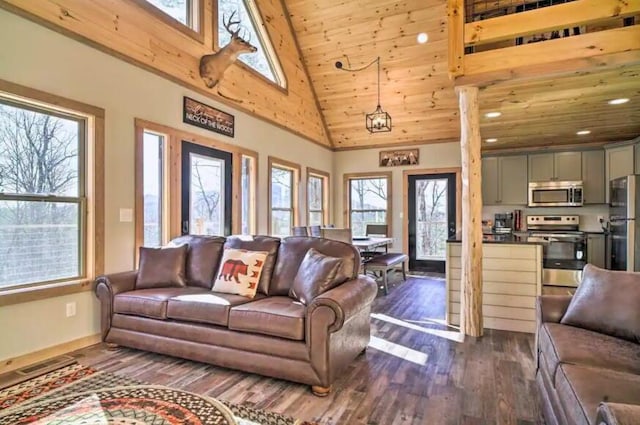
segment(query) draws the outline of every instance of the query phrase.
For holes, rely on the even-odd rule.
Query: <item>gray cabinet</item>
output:
[[[582,152],[582,166],[583,196],[585,204],[602,204],[606,203],[605,174],[605,153],[602,149]]]
[[[605,234],[588,234],[587,239],[587,262],[601,268],[606,268],[606,253]]]
[[[640,174],[640,143],[637,143],[635,146],[635,174]]]
[[[529,176],[529,182],[535,182],[562,181],[578,181],[582,179],[582,152],[561,152],[559,153],[553,153],[533,154],[528,156]]]
[[[483,205],[496,205],[500,204],[511,205],[523,205],[527,203],[527,156],[524,155],[520,156],[488,157],[482,158],[482,183]]]
[[[617,147],[609,148],[605,150],[606,169],[605,173],[606,179],[605,183],[606,187],[607,201],[609,198],[609,182],[614,179],[626,176],[634,173],[634,158],[635,154],[633,145],[626,145]]]
[[[583,180],[582,159],[582,152],[562,152],[554,154],[554,179],[561,181],[578,181]]]

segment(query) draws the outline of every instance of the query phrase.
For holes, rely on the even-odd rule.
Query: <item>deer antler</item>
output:
[[[232,25],[238,25],[242,22],[240,20],[234,21],[233,22],[233,18],[237,11],[233,11],[228,20],[225,20],[224,14],[223,16],[223,20],[225,29],[230,33],[232,37],[237,37],[240,30],[239,26],[236,31],[232,31],[231,28]]]

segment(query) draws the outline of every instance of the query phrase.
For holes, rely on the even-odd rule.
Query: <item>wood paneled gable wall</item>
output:
[[[285,6],[281,0],[265,0],[259,2],[261,17],[287,79],[287,90],[269,82],[258,73],[239,63],[232,65],[227,71],[219,89],[224,96],[243,101],[239,103],[220,96],[217,87],[208,90],[200,77],[198,69],[200,57],[213,52],[217,37],[216,0],[202,0],[202,12],[201,27],[198,32],[191,31],[157,15],[162,12],[152,13],[144,0],[122,0],[96,1],[74,0],[42,0],[34,1],[12,0],[0,0],[0,7],[25,17],[122,59],[135,64],[218,101],[284,128],[317,144],[330,148],[331,144],[304,65],[301,59]],[[77,58],[80,66],[83,59]]]

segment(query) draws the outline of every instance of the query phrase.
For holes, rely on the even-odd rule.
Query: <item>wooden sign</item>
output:
[[[234,138],[234,116],[185,96],[183,106],[183,122],[209,130],[230,137]]]
[[[382,167],[416,165],[419,163],[419,149],[410,149],[406,150],[381,151],[379,154],[379,166]]]

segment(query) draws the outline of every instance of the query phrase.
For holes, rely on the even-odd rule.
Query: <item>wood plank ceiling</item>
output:
[[[335,150],[458,141],[460,132],[457,101],[453,83],[447,76],[447,47],[446,0],[345,0],[329,2],[321,0],[285,0],[300,48]],[[567,76],[560,78],[501,84],[483,88],[480,97],[482,117],[481,132],[484,139],[497,138],[499,142],[482,144],[488,150],[512,148],[613,142],[640,136],[640,65],[620,69]],[[381,105],[393,117],[393,130],[389,133],[369,134],[365,128],[365,115],[376,108],[376,66],[357,73],[346,72],[335,68],[335,62],[339,60],[355,69],[365,65],[377,57],[381,56]],[[607,101],[619,97],[631,98],[627,105],[609,106]],[[416,38],[421,31],[427,33],[430,40],[425,44],[418,44]],[[501,111],[502,117],[487,120],[483,114],[490,111]],[[592,131],[590,135],[579,137],[574,133],[584,129]]]

